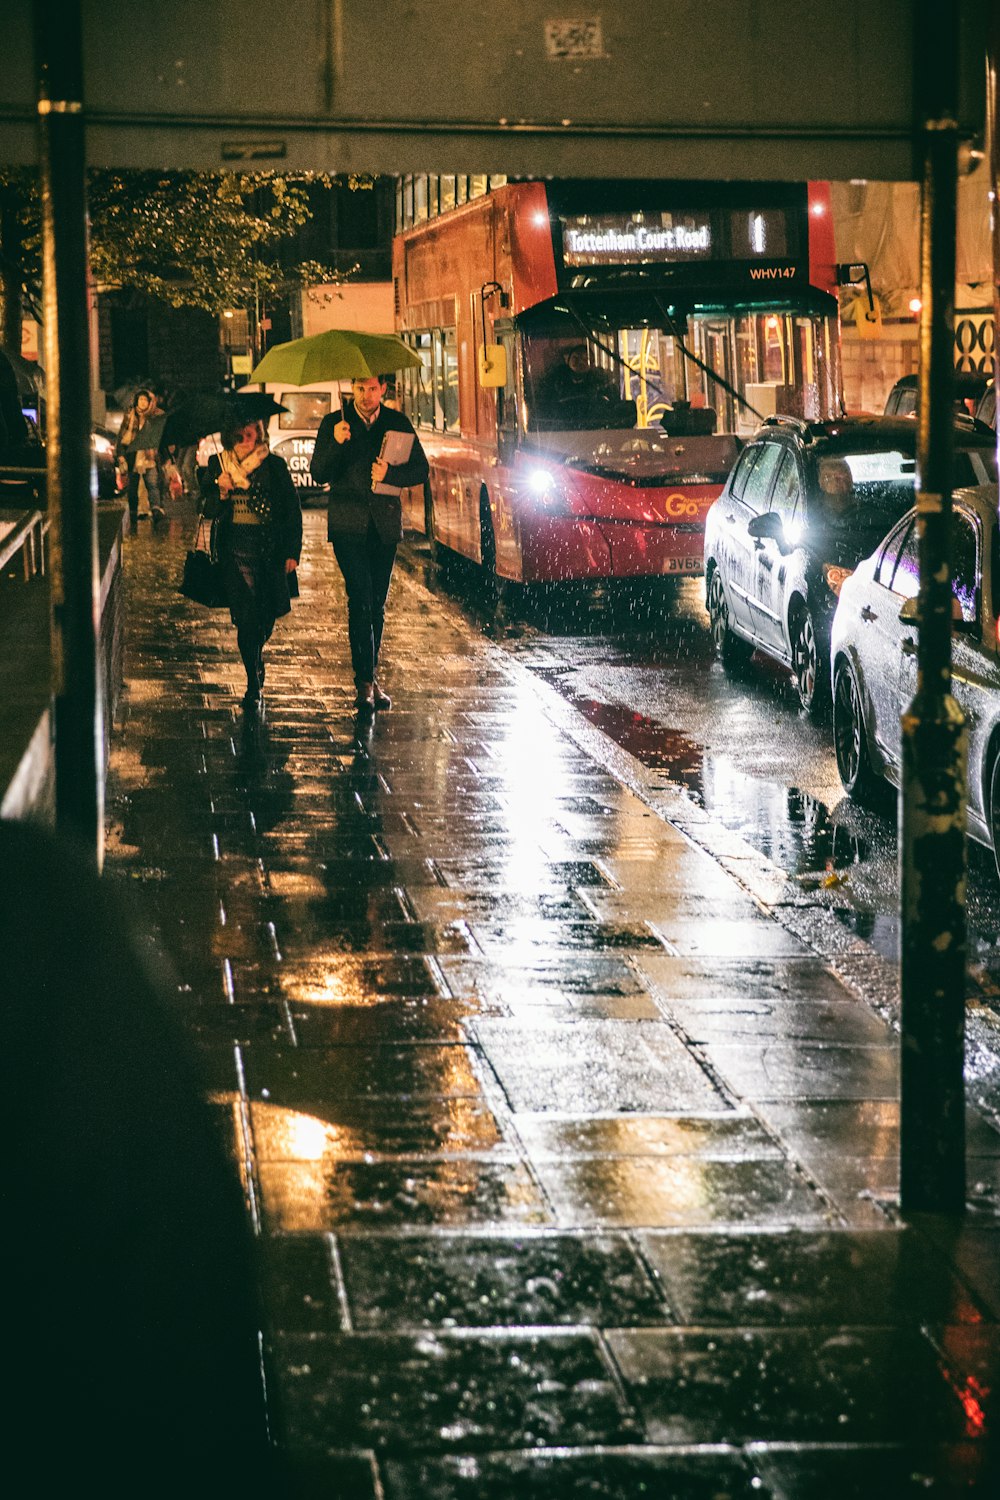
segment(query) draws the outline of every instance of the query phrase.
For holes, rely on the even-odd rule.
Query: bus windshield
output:
[[[679,438],[731,433],[749,435],[764,417],[778,412],[818,421],[835,414],[824,367],[832,333],[823,314],[749,311],[726,315],[698,312],[672,319],[667,326],[603,323],[597,328],[570,317],[525,321],[521,327],[527,433],[575,432],[658,427]]]

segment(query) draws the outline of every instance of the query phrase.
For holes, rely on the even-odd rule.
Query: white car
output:
[[[914,696],[916,685],[916,610],[919,576],[915,511],[911,509],[843,583],[832,627],[833,734],[839,774],[847,792],[860,801],[867,800],[882,777],[899,786],[901,749],[900,715]],[[965,713],[969,739],[968,782],[968,830],[971,836],[994,851],[1000,873],[1000,645],[998,641],[998,611],[1000,607],[1000,530],[998,526],[998,486],[993,484],[957,491],[953,497],[952,588],[955,601],[951,691]]]

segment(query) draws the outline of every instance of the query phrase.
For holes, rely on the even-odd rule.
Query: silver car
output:
[[[909,511],[842,585],[832,628],[833,733],[839,773],[846,791],[860,802],[870,798],[882,778],[899,785],[901,748],[900,717],[916,690],[916,609],[919,578],[915,510]],[[998,528],[998,486],[991,484],[957,491],[953,499],[952,580],[954,620],[952,692],[965,713],[969,733],[968,830],[971,836],[993,850],[1000,870],[1000,646],[997,641],[1000,606],[1000,532]]]

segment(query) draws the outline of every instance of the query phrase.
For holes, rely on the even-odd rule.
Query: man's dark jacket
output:
[[[364,537],[372,520],[382,542],[389,544],[403,540],[400,495],[373,494],[371,483],[371,466],[378,459],[385,433],[392,430],[413,434],[413,447],[406,463],[389,467],[384,483],[404,488],[421,485],[428,476],[428,462],[412,426],[406,417],[383,403],[370,427],[359,417],[352,402],[343,413],[338,410],[324,417],[318,432],[311,464],[311,475],[316,483],[330,485],[328,508],[328,537],[351,535]],[[338,445],[333,429],[342,420],[346,420],[351,430],[350,440]]]

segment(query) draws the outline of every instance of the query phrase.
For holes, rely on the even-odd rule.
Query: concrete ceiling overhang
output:
[[[492,172],[522,175],[742,178],[908,178],[913,176],[914,0],[850,0],[828,7],[801,0],[613,0],[584,5],[528,0],[501,6],[431,0],[284,0],[280,6],[247,0],[166,0],[137,14],[104,0],[82,0],[88,159],[94,167],[222,169],[245,166],[338,172]],[[35,93],[30,4],[17,2],[5,10],[0,94],[0,164],[36,160]],[[988,0],[960,0],[960,125],[972,136],[982,132]]]

